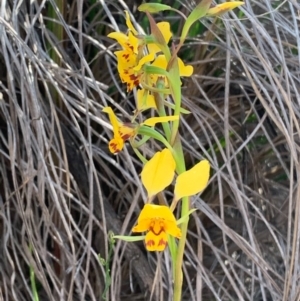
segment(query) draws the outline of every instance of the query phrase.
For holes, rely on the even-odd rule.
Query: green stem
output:
[[[149,136],[145,136],[139,141],[137,141],[133,139],[130,140],[131,142],[132,147],[134,148],[138,148],[140,147],[147,142],[150,138]]]
[[[138,130],[138,134],[145,136],[151,137],[161,142],[173,153],[173,148],[165,138],[164,136],[152,128],[151,128],[147,126],[140,126]]]
[[[182,288],[183,276],[182,271],[183,259],[187,236],[188,221],[188,217],[181,225],[181,237],[179,241],[176,258],[176,262],[173,262],[173,267],[175,276],[174,281],[174,301],[181,301]],[[181,103],[181,83],[179,73],[179,69],[178,64],[177,57],[178,56],[174,55],[169,63],[169,82],[175,104],[174,115],[180,115]],[[170,142],[173,147],[174,151],[174,158],[176,162],[176,170],[178,175],[182,173],[186,170],[185,163],[184,155],[180,138],[178,129],[180,120],[175,120],[173,123]],[[190,208],[189,198],[186,197],[182,199],[181,217],[188,215]]]
[[[158,114],[161,118],[162,117],[166,116],[166,113],[164,104],[164,100],[165,96],[164,94],[160,92],[161,93],[156,93],[155,96],[156,103]],[[165,136],[170,143],[171,131],[169,123],[162,123],[163,131],[164,129]],[[164,83],[165,79],[162,80],[158,79],[156,86],[159,90],[162,89],[164,89]]]
[[[177,56],[173,56],[171,60],[168,64],[168,68],[170,67],[168,80],[170,85],[172,97],[173,97],[175,106],[174,111],[174,115],[178,115],[180,114],[181,104],[181,83],[179,74],[179,68],[177,58]],[[173,145],[178,134],[179,125],[180,119],[176,120],[173,123],[170,142],[172,146]]]
[[[175,267],[174,291],[174,297],[173,301],[181,301],[182,288],[183,276],[182,269],[184,252],[185,248],[187,235],[188,223],[189,218],[187,218],[187,220],[182,223],[181,226],[181,237],[179,241],[177,252],[176,262]],[[185,216],[188,214],[190,206],[189,198],[185,196],[182,200],[182,203],[181,216]]]
[[[135,153],[140,160],[143,164],[146,164],[148,160],[142,155],[138,149],[132,146],[133,149]]]
[[[147,84],[146,82],[142,82],[142,87],[145,89],[150,91],[154,93],[161,93],[166,94],[164,95],[170,94],[170,89],[159,89],[155,87],[151,87],[153,86]]]
[[[183,276],[182,271],[183,259],[187,235],[188,224],[189,218],[186,218],[181,225],[181,237],[179,241],[178,248],[176,254],[176,261],[173,260],[174,280],[174,297],[173,301],[181,301],[182,287]],[[176,170],[179,175],[186,170],[182,147],[180,140],[177,135],[174,146],[174,158],[176,162]],[[188,197],[184,197],[182,200],[181,217],[188,216],[190,208],[190,203]]]

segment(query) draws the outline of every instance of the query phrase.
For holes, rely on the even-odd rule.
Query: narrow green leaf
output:
[[[144,234],[143,236],[126,236],[118,235],[114,235],[113,238],[115,239],[119,239],[127,242],[131,242],[140,241],[145,239],[145,238]]]
[[[145,4],[141,4],[138,8],[139,11],[143,12],[156,13],[162,11],[168,10],[172,10],[172,7],[167,5],[156,3],[143,3]]]
[[[137,133],[138,134],[145,136],[151,137],[163,143],[166,147],[172,151],[172,147],[171,146],[162,134],[161,134],[154,129],[150,127],[142,125],[142,126],[139,127]]]
[[[168,245],[171,256],[172,264],[173,268],[176,264],[177,250],[177,245],[175,239],[175,238],[170,235],[168,235]],[[175,269],[173,269],[173,280],[175,277]]]
[[[175,107],[175,105],[169,102],[165,101],[164,100],[164,105],[172,109],[176,108]],[[181,107],[180,109],[180,113],[185,114],[190,114],[191,112]]]
[[[212,0],[202,0],[195,8],[190,14],[187,19],[184,25],[180,39],[180,44],[184,44],[183,43],[186,38],[190,28],[197,20],[205,16],[207,13],[209,9],[212,2]]]

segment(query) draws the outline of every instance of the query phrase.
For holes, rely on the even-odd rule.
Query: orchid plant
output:
[[[145,240],[145,248],[149,251],[164,251],[168,245],[172,260],[174,283],[174,300],[181,301],[182,281],[182,266],[187,234],[189,215],[194,211],[191,207],[190,197],[203,191],[208,184],[210,172],[210,165],[207,159],[202,160],[187,171],[179,131],[180,119],[182,114],[190,113],[181,107],[181,77],[190,77],[193,73],[193,67],[185,64],[177,55],[187,36],[190,28],[195,21],[206,16],[218,16],[244,3],[239,1],[228,2],[211,7],[212,0],[202,0],[186,19],[183,28],[178,45],[172,44],[171,50],[168,45],[172,36],[169,22],[162,22],[156,23],[150,14],[165,10],[175,10],[168,5],[152,3],[142,4],[139,9],[148,15],[151,31],[151,35],[143,35],[133,26],[128,11],[125,12],[126,22],[128,29],[127,33],[113,32],[107,36],[119,42],[121,49],[115,52],[118,72],[123,83],[127,85],[127,92],[137,89],[136,109],[130,123],[120,122],[111,107],[105,107],[102,111],[108,114],[113,130],[113,136],[109,143],[109,149],[111,153],[116,154],[122,150],[126,141],[129,141],[135,152],[144,165],[141,175],[141,180],[147,192],[147,201],[140,213],[136,224],[131,232],[143,232],[147,234],[140,236],[113,236],[117,238],[129,241]],[[155,153],[152,158],[146,158],[138,149],[151,138],[159,141],[162,146],[162,150]],[[175,179],[173,200],[170,206],[153,203],[157,195],[162,193]],[[143,116],[145,110],[154,110],[157,116],[146,119],[141,123],[135,122],[137,115]],[[177,221],[173,212],[177,206],[181,207],[181,218]],[[162,132],[155,128],[157,123],[162,123]],[[167,111],[173,111],[172,115],[167,115]]]

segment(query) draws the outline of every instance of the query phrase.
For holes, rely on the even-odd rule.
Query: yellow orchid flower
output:
[[[129,30],[127,35],[123,33],[115,32],[110,33],[108,36],[109,37],[116,40],[120,44],[123,49],[115,52],[117,58],[118,66],[117,66],[122,82],[127,84],[127,91],[131,91],[134,87],[139,85],[141,74],[132,69],[139,65],[139,58],[143,56],[143,46],[141,41],[135,36],[139,33],[137,31],[131,23],[129,13],[125,10],[126,20],[126,24]],[[154,56],[145,58],[143,63],[154,60]]]
[[[129,30],[127,35],[123,33],[117,32],[112,32],[107,36],[114,39],[121,45],[122,49],[115,52],[117,59],[118,65],[117,63],[118,72],[123,83],[127,83],[127,92],[131,91],[133,88],[138,86],[140,82],[143,75],[142,67],[147,63],[153,61],[157,52],[160,51],[159,47],[153,43],[148,45],[148,54],[145,54],[144,50],[146,46],[141,38],[138,38],[138,31],[134,27],[130,19],[129,13],[125,10],[126,20],[126,24]],[[168,22],[161,22],[157,24],[160,29],[167,43],[169,41],[171,36],[170,25]]]
[[[147,232],[145,238],[145,246],[148,251],[162,251],[166,248],[168,240],[168,235],[178,238],[182,237],[181,236],[181,229],[177,226],[175,217],[169,207],[150,204],[146,204],[139,215],[137,224],[132,230],[132,232]]]
[[[161,123],[178,120],[180,116],[173,116],[153,117],[146,119],[143,123],[139,124],[129,123],[124,124],[124,123],[118,121],[117,117],[113,111],[111,107],[104,107],[102,111],[108,114],[110,122],[113,128],[114,137],[110,140],[109,145],[109,149],[111,153],[116,154],[122,150],[126,141],[130,139],[136,135],[140,126],[144,125],[150,127],[154,127],[157,123]]]
[[[110,141],[109,144],[109,149],[111,153],[115,154],[119,152],[123,149],[125,141],[129,139],[133,136],[135,135],[135,130],[133,127],[127,126],[122,123],[118,121],[116,116],[111,108],[112,107],[106,107],[101,110],[109,115],[110,123],[112,124],[114,136]]]
[[[127,92],[131,91],[134,87],[137,87],[140,83],[143,73],[141,70],[143,64],[153,61],[155,55],[151,54],[144,56],[138,63],[137,55],[127,50],[123,50],[121,51],[116,51],[115,54],[117,58],[118,63],[117,68],[118,68],[118,72],[122,81],[122,82],[127,84]],[[137,65],[138,66],[138,70],[136,70]]]

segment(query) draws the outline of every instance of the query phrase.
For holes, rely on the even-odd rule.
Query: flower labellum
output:
[[[148,251],[163,251],[167,245],[168,235],[175,236],[173,237],[180,238],[181,236],[181,229],[177,226],[175,217],[169,207],[165,206],[156,205],[150,204],[146,204],[142,210],[139,216],[137,225],[132,229],[132,232],[147,232],[145,238],[145,246]]]

